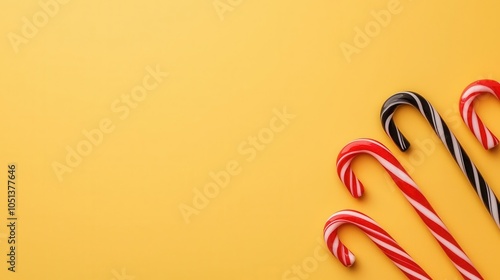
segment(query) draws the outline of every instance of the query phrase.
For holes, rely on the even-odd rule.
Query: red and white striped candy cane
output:
[[[329,218],[324,227],[324,239],[329,249],[332,253],[344,266],[349,267],[355,262],[355,256],[339,239],[338,234],[338,230],[342,225],[347,224],[355,225],[363,231],[392,261],[409,279],[431,279],[425,271],[406,253],[404,249],[400,247],[394,239],[373,220],[369,217],[359,212],[352,210],[344,210],[336,213]]]
[[[337,161],[337,173],[352,195],[357,198],[362,196],[364,189],[362,183],[358,180],[353,171],[351,165],[353,159],[360,154],[368,154],[374,157],[387,171],[426,225],[439,244],[457,269],[465,279],[483,279],[470,260],[453,237],[423,194],[421,192],[413,180],[394,156],[385,146],[376,140],[368,139],[359,139],[350,143],[340,151]]]
[[[484,124],[478,116],[473,106],[476,99],[479,96],[486,93],[490,93],[498,99],[500,99],[500,83],[494,80],[482,79],[474,82],[465,88],[460,99],[460,112],[463,119],[466,124],[476,137],[482,144],[485,149],[491,149],[499,144],[499,140]]]

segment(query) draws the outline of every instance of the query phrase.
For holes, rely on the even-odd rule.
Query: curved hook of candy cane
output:
[[[394,181],[400,186],[405,183],[418,191],[418,187],[417,187],[401,165],[388,149],[384,145],[377,141],[372,139],[357,139],[346,145],[339,153],[337,160],[337,174],[349,191],[353,197],[358,198],[362,196],[364,192],[364,186],[354,173],[352,167],[351,168],[352,160],[358,155],[364,153],[372,156],[386,169]]]
[[[410,145],[408,141],[396,126],[393,119],[394,112],[400,105],[410,105],[418,109],[427,120],[448,150],[462,171],[467,177],[470,183],[496,223],[500,228],[500,203],[492,190],[486,182],[477,168],[436,110],[425,98],[414,92],[400,92],[390,97],[384,104],[381,110],[381,118],[382,124],[387,134],[392,138],[395,143],[402,151],[406,151]]]
[[[500,99],[500,83],[494,80],[482,79],[474,82],[467,86],[463,92],[460,99],[460,113],[465,123],[481,143],[485,149],[491,149],[495,147],[499,144],[499,140],[484,124],[478,116],[473,106],[476,98],[483,94],[488,93],[493,95],[498,99]]]
[[[336,213],[329,218],[324,227],[324,239],[330,252],[345,266],[349,267],[353,265],[355,261],[355,256],[340,240],[338,236],[338,230],[342,225],[349,224],[354,225],[363,231],[382,251],[409,279],[431,279],[429,275],[420,267],[392,237],[373,220],[369,217],[359,212],[352,210],[343,210]]]
[[[449,132],[449,129],[433,106],[423,97],[415,92],[408,91],[406,92],[400,92],[395,94],[386,100],[381,109],[381,119],[384,129],[401,151],[405,151],[410,148],[410,144],[406,137],[405,137],[394,123],[393,116],[397,108],[402,105],[410,105],[419,110],[422,115],[426,118],[431,125],[438,136],[445,142],[447,136],[445,132]]]
[[[344,147],[339,154],[337,161],[337,172],[340,178],[354,197],[361,197],[365,188],[353,172],[352,165],[352,161],[358,156],[362,154],[367,154],[375,158],[385,169],[400,189],[408,201],[413,207],[449,258],[457,269],[465,279],[483,279],[473,265],[471,261],[451,234],[441,219],[404,168],[390,151],[381,143],[372,139],[358,139],[351,142]]]

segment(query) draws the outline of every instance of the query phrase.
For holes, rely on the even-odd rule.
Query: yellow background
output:
[[[7,163],[18,163],[18,273],[6,271],[6,186],[0,191],[0,279],[116,279],[124,271],[135,279],[305,279],[286,272],[311,261],[317,252],[324,256],[324,243],[320,240],[325,219],[338,210],[350,208],[364,212],[380,223],[434,279],[461,279],[456,270],[380,166],[369,157],[355,161],[356,172],[366,184],[367,194],[361,201],[352,198],[334,173],[337,154],[347,142],[363,136],[378,139],[389,147],[399,159],[410,162],[412,153],[401,154],[382,130],[378,114],[383,101],[396,91],[411,90],[424,94],[443,115],[494,190],[500,195],[500,151],[485,152],[458,117],[458,98],[468,83],[481,78],[500,78],[500,48],[498,12],[500,5],[496,1],[468,2],[400,0],[400,12],[348,61],[339,46],[342,42],[354,45],[355,30],[375,21],[371,11],[387,10],[388,0],[372,1],[220,1],[232,8],[219,15],[211,0],[156,1],[69,1],[16,53],[8,38],[10,31],[20,35],[24,17],[30,18],[41,9],[37,1],[1,1],[0,50],[0,128],[1,134],[0,173],[5,186]],[[436,141],[435,150],[413,168],[412,176],[484,277],[491,280],[499,277],[500,242],[498,229],[443,145]],[[307,279],[404,279],[404,275],[359,231],[349,226],[341,231],[341,238],[357,256],[357,264],[349,270],[330,255],[307,273]],[[116,128],[60,182],[52,167],[53,162],[64,163],[68,146],[73,148],[85,138],[81,131],[95,129],[103,118],[110,118]],[[191,205],[195,189],[201,190],[211,179],[208,173],[222,171],[231,160],[239,162],[242,171],[187,224],[178,206]],[[158,66],[170,75],[123,120],[109,106],[143,80],[147,66]],[[250,162],[237,147],[268,126],[276,110],[285,108],[296,117]],[[399,109],[395,119],[411,141],[432,139],[433,131],[414,109]],[[493,131],[500,135],[500,103],[487,96],[477,105],[480,114]]]

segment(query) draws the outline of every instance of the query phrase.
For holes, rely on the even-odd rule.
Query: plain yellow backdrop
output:
[[[433,132],[416,110],[401,108],[395,118],[411,142],[431,140],[436,146],[422,159],[399,151],[382,130],[379,118],[380,107],[391,94],[407,89],[422,93],[439,110],[493,188],[500,196],[500,151],[485,152],[458,117],[458,99],[465,85],[479,78],[500,78],[499,4],[494,1],[471,2],[402,0],[352,1],[277,1],[249,0],[161,1],[40,1],[54,4],[46,12],[38,1],[1,1],[0,50],[0,175],[0,183],[0,279],[139,279],[404,279],[404,275],[359,231],[349,226],[341,230],[341,238],[357,256],[357,265],[347,269],[326,252],[321,238],[324,222],[333,212],[349,208],[361,211],[378,221],[434,279],[460,279],[458,273],[381,167],[373,159],[361,158],[355,162],[356,173],[366,183],[366,195],[361,201],[352,198],[335,174],[335,160],[340,149],[351,140],[361,137],[376,138],[388,146],[401,161],[410,162],[411,174],[482,275],[488,279],[498,278],[499,232],[469,184],[441,143],[433,140]],[[8,163],[18,163],[18,237],[16,273],[7,272],[6,185]],[[82,131],[94,131],[102,121],[111,122],[114,130],[104,135],[77,164],[58,178],[53,163],[65,164],[68,151],[87,141]],[[111,108],[138,88],[156,67],[169,74],[126,114]],[[477,106],[484,121],[500,135],[500,103],[488,96]],[[230,164],[235,172],[225,188],[212,188],[211,198],[199,198],[199,193],[213,180],[209,173],[222,173]],[[276,110],[292,115],[276,130]],[[268,143],[252,146],[252,137],[266,134]],[[36,23],[36,31],[25,26]]]

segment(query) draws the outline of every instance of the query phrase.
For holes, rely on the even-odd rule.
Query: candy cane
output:
[[[384,167],[401,190],[406,198],[426,225],[439,244],[457,269],[465,279],[483,279],[470,260],[450,233],[442,221],[428,201],[418,188],[416,184],[403,167],[390,151],[384,145],[377,141],[370,139],[359,139],[350,143],[343,148],[339,154],[337,161],[337,173],[352,195],[357,198],[362,196],[364,192],[364,188],[362,184],[355,175],[351,166],[352,161],[360,154],[367,154],[372,156]]]
[[[393,140],[400,150],[405,151],[411,146],[408,141],[396,126],[393,119],[394,111],[401,105],[410,105],[418,109],[431,125],[436,133],[440,138],[454,158],[456,162],[466,176],[499,228],[500,226],[500,215],[499,211],[500,207],[499,202],[495,195],[462,147],[454,135],[432,105],[424,98],[418,94],[413,92],[402,92],[394,95],[387,100],[384,104],[381,111],[381,116],[382,124],[386,132]]]
[[[342,225],[347,224],[355,225],[363,231],[392,261],[409,279],[431,279],[425,271],[406,253],[404,249],[400,247],[394,239],[373,220],[369,217],[359,212],[352,210],[344,210],[336,213],[329,218],[324,227],[324,239],[330,251],[344,266],[349,267],[355,263],[355,255],[341,242],[338,236],[338,230]]]
[[[478,116],[473,106],[476,98],[485,93],[490,93],[498,99],[500,99],[500,85],[497,81],[484,79],[485,80],[478,80],[467,86],[462,94],[460,102],[460,110],[463,120],[476,137],[482,144],[485,149],[491,149],[499,144],[498,138],[486,127]]]

